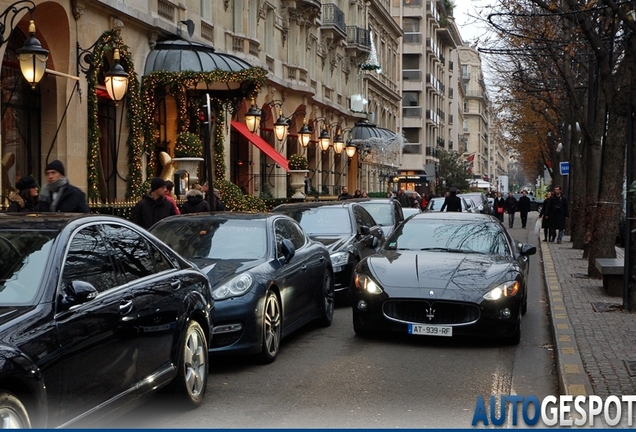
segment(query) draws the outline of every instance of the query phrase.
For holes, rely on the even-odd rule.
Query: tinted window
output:
[[[64,286],[72,281],[83,281],[91,284],[96,288],[98,292],[103,292],[118,285],[115,269],[107,244],[94,225],[83,229],[76,233],[71,240],[69,248],[64,265],[62,280]]]
[[[37,295],[43,279],[46,265],[56,233],[43,231],[16,231],[0,230],[0,305],[25,304],[31,304]]]
[[[460,252],[469,252],[510,256],[511,252],[501,224],[477,222],[411,219],[394,232],[386,244],[386,249],[409,250],[421,250],[441,248]]]
[[[153,227],[152,233],[184,257],[188,259],[242,259],[246,260],[259,259],[265,257],[267,253],[267,236],[265,220],[248,220],[215,218],[190,220],[186,218],[176,218],[178,219],[163,222]]]
[[[386,203],[374,202],[373,201],[369,202],[359,203],[363,208],[369,212],[377,224],[383,226],[393,226],[396,217],[394,208],[390,203]]]
[[[318,207],[283,212],[297,221],[305,232],[309,235],[340,235],[349,234],[353,232],[348,209],[341,207]]]
[[[275,231],[277,250],[278,255],[282,257],[281,249],[282,239],[289,239],[294,245],[295,249],[299,249],[305,245],[305,238],[300,228],[294,222],[287,220],[280,219],[275,222]]]
[[[363,226],[372,227],[377,225],[377,223],[374,219],[365,209],[358,206],[354,206],[353,209],[356,220],[358,226]]]

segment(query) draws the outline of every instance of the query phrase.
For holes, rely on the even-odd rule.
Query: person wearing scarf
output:
[[[85,194],[78,188],[70,184],[65,176],[65,168],[61,161],[55,160],[46,165],[45,171],[46,178],[48,183],[44,186],[40,192],[40,212],[86,213],[90,213]]]

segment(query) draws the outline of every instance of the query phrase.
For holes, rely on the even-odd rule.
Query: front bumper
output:
[[[261,291],[254,289],[249,294],[239,297],[215,301],[213,335],[209,350],[209,354],[247,354],[260,352],[262,348],[262,315],[264,296],[253,293]]]

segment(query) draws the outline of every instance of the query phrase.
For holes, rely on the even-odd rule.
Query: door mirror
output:
[[[87,302],[95,298],[98,293],[97,289],[90,283],[83,281],[76,280],[71,282],[66,286],[64,294],[61,301],[61,305],[66,309],[68,309],[72,306]]]
[[[281,250],[284,258],[284,262],[287,263],[294,257],[295,253],[295,248],[292,242],[288,239],[283,239],[281,245]]]
[[[536,248],[535,246],[531,244],[523,243],[522,245],[521,243],[520,251],[521,255],[527,256],[536,254]]]
[[[364,226],[364,225],[360,227],[360,233],[363,235],[369,235],[371,233],[371,229],[367,226]]]

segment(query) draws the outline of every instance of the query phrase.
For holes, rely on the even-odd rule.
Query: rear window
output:
[[[314,208],[306,208],[289,211],[285,211],[279,212],[285,214],[296,220],[307,234],[311,236],[318,236],[322,235],[329,236],[346,235],[353,232],[349,210],[343,207],[318,207]]]

